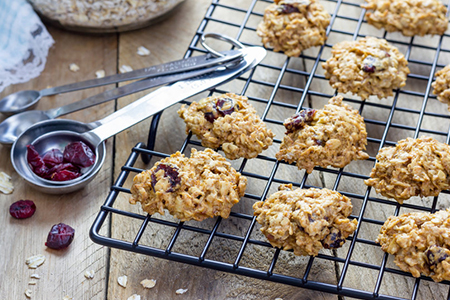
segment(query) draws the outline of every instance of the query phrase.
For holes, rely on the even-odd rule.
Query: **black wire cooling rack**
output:
[[[332,18],[327,32],[328,40],[324,46],[306,50],[299,58],[289,58],[280,53],[269,52],[268,57],[250,73],[233,81],[240,83],[240,91],[227,90],[227,86],[216,89],[209,93],[233,92],[245,94],[258,109],[263,120],[278,133],[273,146],[278,149],[283,133],[283,120],[305,107],[321,106],[335,94],[326,81],[320,64],[328,58],[332,44],[342,40],[353,40],[369,34],[384,38],[406,55],[411,71],[406,86],[387,99],[362,101],[346,94],[345,101],[358,108],[365,119],[368,132],[368,160],[355,162],[342,169],[318,167],[309,175],[283,162],[276,161],[273,151],[248,161],[244,159],[233,163],[236,169],[249,179],[249,186],[254,182],[260,182],[261,190],[248,190],[238,206],[245,202],[253,203],[264,199],[281,184],[289,183],[302,188],[318,186],[336,190],[352,199],[354,210],[350,218],[358,219],[358,227],[341,249],[321,252],[317,257],[304,257],[301,273],[287,274],[277,268],[284,256],[294,253],[274,248],[258,235],[259,229],[251,210],[233,210],[229,218],[233,224],[241,223],[237,231],[228,232],[222,218],[216,218],[205,226],[203,222],[179,222],[169,216],[149,215],[116,206],[116,201],[121,194],[128,198],[130,180],[144,169],[134,167],[140,155],[146,164],[171,155],[155,150],[158,125],[163,115],[153,117],[147,144],[139,143],[133,149],[91,228],[91,237],[94,242],[111,247],[269,281],[361,299],[426,299],[434,290],[445,298],[450,299],[449,282],[435,283],[428,277],[414,278],[408,273],[400,271],[392,262],[392,257],[382,252],[375,240],[381,226],[388,216],[410,211],[434,212],[443,207],[448,207],[448,192],[444,191],[439,197],[407,201],[402,205],[379,196],[362,183],[368,176],[380,147],[394,145],[401,138],[429,135],[443,142],[449,143],[450,118],[445,105],[439,103],[431,92],[431,85],[435,72],[450,62],[449,35],[430,37],[407,37],[374,29],[364,21],[364,10],[360,8],[361,1],[322,0]],[[243,0],[239,1],[213,0],[184,57],[192,56],[196,52],[205,52],[199,45],[200,35],[213,31],[235,37],[246,46],[261,45],[256,33],[256,26],[262,18],[264,9],[271,1]],[[107,217],[120,217],[138,223],[137,230],[130,239],[111,237],[101,233]],[[220,248],[213,246],[216,240],[237,244],[235,255],[227,260],[220,259]],[[200,240],[201,249],[191,252],[182,250],[178,245],[185,233]],[[326,264],[335,266],[335,280],[322,280],[314,274]],[[148,233],[153,227],[170,229],[154,244],[146,242]],[[177,150],[184,152],[191,147],[201,148],[200,142],[189,134]],[[255,247],[270,253],[270,260],[250,263]],[[387,281],[408,285],[400,292],[383,288]],[[368,284],[348,284],[349,279],[357,277]],[[265,165],[266,172],[255,169],[252,165]],[[286,94],[295,101],[283,101]],[[295,175],[283,176],[287,172]],[[380,218],[376,212],[383,212]],[[223,17],[232,15],[233,19]]]

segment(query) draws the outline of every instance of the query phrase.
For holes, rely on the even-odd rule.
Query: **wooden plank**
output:
[[[93,243],[88,237],[89,229],[110,186],[112,171],[112,144],[108,144],[105,164],[95,179],[84,190],[66,195],[48,195],[37,192],[29,187],[13,169],[9,157],[10,147],[0,145],[0,170],[10,174],[15,187],[14,193],[10,195],[0,194],[0,211],[2,211],[0,241],[0,250],[3,259],[0,260],[0,299],[25,299],[24,291],[28,288],[32,290],[32,299],[62,299],[66,294],[76,299],[104,299],[107,273],[107,249]],[[70,83],[95,77],[95,70],[104,69],[108,75],[116,73],[117,65],[116,61],[117,41],[116,35],[92,36],[72,33],[51,27],[48,28],[56,43],[50,51],[46,67],[41,76],[26,83],[8,87],[0,96],[1,97],[13,92],[26,89],[38,89]],[[67,249],[58,251],[47,248],[44,244],[51,226],[61,222],[66,223],[76,230],[74,242]],[[44,98],[38,104],[37,109],[48,109],[72,102],[103,91],[114,86],[110,86]],[[10,204],[21,199],[32,199],[38,207],[35,215],[28,220],[14,220],[8,213]],[[99,119],[114,111],[114,103],[112,102],[64,117],[88,122]],[[36,270],[28,269],[24,261],[29,257],[38,254],[46,255],[46,262]],[[29,285],[30,277],[34,272],[41,276],[36,285]],[[95,277],[89,281],[83,276],[86,270],[95,270]],[[79,72],[74,73],[69,70],[69,63],[77,63],[80,67]]]

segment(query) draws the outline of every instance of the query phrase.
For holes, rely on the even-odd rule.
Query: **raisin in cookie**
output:
[[[360,6],[368,10],[365,16],[368,23],[379,29],[383,28],[389,32],[399,31],[406,36],[412,36],[416,35],[423,36],[427,34],[436,35],[442,35],[446,31],[448,24],[448,20],[446,17],[447,8],[438,0],[367,0],[366,4]]]
[[[287,55],[293,57],[298,57],[303,50],[315,46],[319,46],[324,44],[326,39],[326,29],[330,22],[330,15],[324,9],[322,5],[315,0],[275,0],[275,3],[270,5],[265,9],[263,21],[257,26],[257,34],[260,36],[265,47],[273,47],[276,52],[282,51]]]
[[[166,208],[171,215],[182,221],[196,220],[201,221],[207,218],[218,216],[225,218],[229,216],[231,208],[244,194],[246,187],[247,179],[231,167],[224,157],[210,149],[199,151],[192,149],[190,159],[178,152],[158,162],[150,169],[135,176],[131,190],[132,196],[130,203],[140,202],[143,210],[150,214],[159,213],[163,215]]]
[[[439,282],[443,280],[450,280],[450,209],[446,209],[433,214],[427,213],[408,213],[397,216],[393,216],[389,217],[382,227],[376,242],[381,245],[382,250],[390,254],[395,255],[395,262],[400,269],[404,271],[409,272],[415,277],[420,277],[420,275],[430,276],[434,281]]]
[[[347,217],[352,213],[352,205],[350,199],[337,192],[326,189],[298,189],[292,190],[292,185],[281,185],[279,190],[264,201],[256,202],[253,207],[257,222],[262,225],[261,231],[267,238],[272,246],[288,250],[292,249],[295,255],[311,255],[316,256],[322,248],[333,249],[341,247],[349,235],[353,233],[357,225],[356,219],[350,221]]]
[[[376,156],[377,162],[371,172],[370,179],[365,180],[365,184],[374,187],[377,193],[390,198],[394,198],[401,204],[406,200],[413,196],[419,196],[423,197],[432,196],[436,196],[443,190],[450,189],[450,146],[440,142],[430,137],[423,136],[417,139],[409,138],[399,141],[395,147],[383,147]]]
[[[442,69],[435,74],[436,78],[436,79],[432,84],[433,89],[434,87],[433,94],[437,94],[437,99],[441,102],[445,104],[449,105],[448,109],[450,110],[450,65],[448,65]]]
[[[329,100],[329,104],[325,105],[323,109],[316,110],[310,109],[303,110],[289,119],[285,120],[284,125],[287,131],[276,157],[279,160],[283,160],[289,163],[296,162],[298,169],[305,169],[310,174],[315,166],[325,167],[330,166],[341,168],[347,165],[353,160],[363,160],[370,157],[364,152],[367,142],[367,134],[364,121],[357,110],[342,102],[343,96],[335,96]]]
[[[338,43],[333,46],[331,52],[333,56],[321,65],[325,70],[324,76],[329,80],[330,85],[341,93],[346,93],[350,92],[359,96],[364,100],[375,94],[380,99],[393,95],[393,90],[402,87],[406,84],[406,79],[409,72],[408,64],[404,56],[396,47],[389,45],[386,40],[372,37],[366,37],[356,41],[345,41]]]
[[[270,129],[267,129],[265,123],[260,119],[255,110],[248,102],[247,97],[229,93],[221,95],[208,97],[198,102],[194,102],[188,107],[184,104],[178,112],[179,116],[184,119],[186,126],[186,132],[192,131],[201,141],[203,146],[215,149],[221,146],[227,158],[232,159],[236,159],[242,157],[250,159],[255,157],[272,144],[274,135]]]

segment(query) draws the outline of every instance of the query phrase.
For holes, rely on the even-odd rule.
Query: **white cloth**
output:
[[[7,85],[29,81],[29,80],[38,76],[44,69],[49,49],[53,45],[54,41],[29,3],[24,0],[0,0],[0,93]]]

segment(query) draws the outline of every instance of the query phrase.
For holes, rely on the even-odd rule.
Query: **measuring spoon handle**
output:
[[[262,60],[266,53],[264,49],[260,47],[252,47],[250,48],[244,48],[247,54],[240,63],[236,64],[229,68],[222,68],[225,70],[220,70],[204,75],[198,77],[177,82],[169,86],[163,87],[137,100],[133,103],[105,118],[97,122],[98,127],[82,134],[92,145],[97,146],[106,139],[130,127],[171,106],[178,102],[223,83],[235,77],[251,68]]]
[[[213,67],[205,68],[189,72],[180,73],[158,77],[145,79],[125,85],[121,87],[110,90],[104,92],[84,99],[58,108],[50,109],[44,112],[47,116],[53,119],[66,114],[90,107],[96,105],[134,93],[155,87],[201,75],[215,71],[220,66],[215,66]]]
[[[209,55],[205,55],[197,56],[145,68],[125,73],[112,75],[101,78],[84,81],[51,88],[44,89],[40,91],[41,97],[47,96],[100,86],[125,81],[153,77],[157,77],[176,73],[185,72],[197,69],[204,68],[230,61],[242,56],[241,50],[231,50],[227,51],[221,52],[224,56],[215,58]]]

